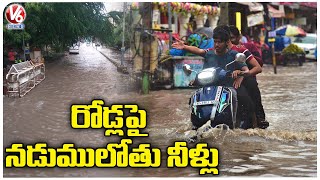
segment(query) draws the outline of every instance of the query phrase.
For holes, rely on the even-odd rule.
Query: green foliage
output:
[[[25,31],[15,31],[7,30],[5,27],[3,30],[4,36],[3,41],[5,46],[18,47],[22,47],[23,38],[24,36],[25,41],[27,41],[31,39],[31,38],[30,34]]]
[[[113,23],[118,24],[116,25],[120,25],[122,22],[123,12],[116,11],[112,11],[108,13],[108,17],[112,19]]]
[[[113,42],[112,47],[119,49],[122,47],[123,26],[123,12],[112,11],[108,13],[109,16],[112,20],[115,25],[112,36],[113,36]],[[128,12],[125,17],[125,30],[124,35],[125,35],[124,39],[125,43],[124,44],[127,49],[130,45],[130,40],[133,36],[133,31],[135,31],[131,28],[132,18]]]
[[[290,45],[283,49],[282,53],[285,54],[304,54],[304,50],[299,47],[298,46],[294,44],[290,44]]]

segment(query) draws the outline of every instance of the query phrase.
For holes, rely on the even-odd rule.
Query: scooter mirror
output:
[[[246,57],[244,53],[237,53],[235,59],[235,61],[244,63],[245,61],[246,63]]]
[[[189,75],[190,73],[191,75],[192,70],[190,65],[186,64],[183,65],[183,70],[185,73]]]

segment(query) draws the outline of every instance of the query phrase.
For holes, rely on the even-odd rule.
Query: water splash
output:
[[[225,128],[225,126],[218,126],[214,128],[207,129],[205,128],[197,131],[193,130],[187,129],[190,126],[181,126],[177,131],[176,129],[177,137],[187,140],[194,139],[195,135],[197,140],[209,140],[209,139],[213,141],[218,139],[221,142],[223,142],[225,138],[231,139],[235,139],[252,137],[256,137],[256,139],[262,139],[259,141],[266,140],[273,140],[285,142],[298,141],[304,141],[317,142],[317,131],[303,132],[296,132],[284,130],[277,130],[255,129],[249,129],[245,130],[241,129],[235,129],[233,130]]]

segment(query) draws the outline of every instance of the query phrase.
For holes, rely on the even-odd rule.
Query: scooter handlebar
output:
[[[218,71],[216,75],[219,76],[216,78],[221,80],[219,81],[223,81],[226,79],[224,78],[230,77],[228,78],[232,77],[232,75],[233,71],[229,70],[222,70],[224,69],[220,70],[219,73]],[[196,76],[196,79],[190,81],[188,85],[190,87],[195,87],[199,86],[199,83]],[[244,72],[241,71],[238,75],[239,76],[245,76]]]
[[[227,71],[226,75],[227,77],[231,77],[232,75],[232,71]],[[239,76],[243,76],[244,78],[245,75],[243,71],[242,71],[237,75]]]

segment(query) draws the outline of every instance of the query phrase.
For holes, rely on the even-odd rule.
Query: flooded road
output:
[[[3,98],[4,112],[3,123],[4,147],[8,147],[13,143],[33,144],[39,142],[46,142],[52,147],[60,147],[62,143],[70,142],[74,143],[79,147],[103,147],[109,142],[118,138],[104,136],[104,130],[75,130],[70,127],[70,105],[75,104],[88,104],[94,99],[103,99],[107,105],[118,103],[136,103],[148,111],[148,125],[147,132],[151,135],[147,139],[135,140],[135,142],[150,142],[154,147],[158,147],[165,153],[167,147],[173,145],[173,141],[182,141],[187,140],[190,129],[188,100],[194,89],[182,89],[153,91],[147,95],[138,94],[130,83],[128,76],[118,73],[115,66],[91,46],[81,45],[80,55],[68,55],[57,61],[46,63],[46,79],[30,92],[22,98]],[[278,74],[273,74],[273,67],[267,65],[263,67],[263,73],[257,76],[267,119],[270,123],[270,127],[264,131],[260,129],[227,131],[218,129],[214,129],[204,134],[198,142],[206,142],[219,149],[219,176],[272,176],[317,177],[317,63],[309,62],[300,67],[296,66],[278,67]],[[141,177],[188,177],[199,176],[199,170],[195,168],[166,168],[163,160],[161,168],[43,168],[4,168],[4,177],[122,177],[126,176]]]

